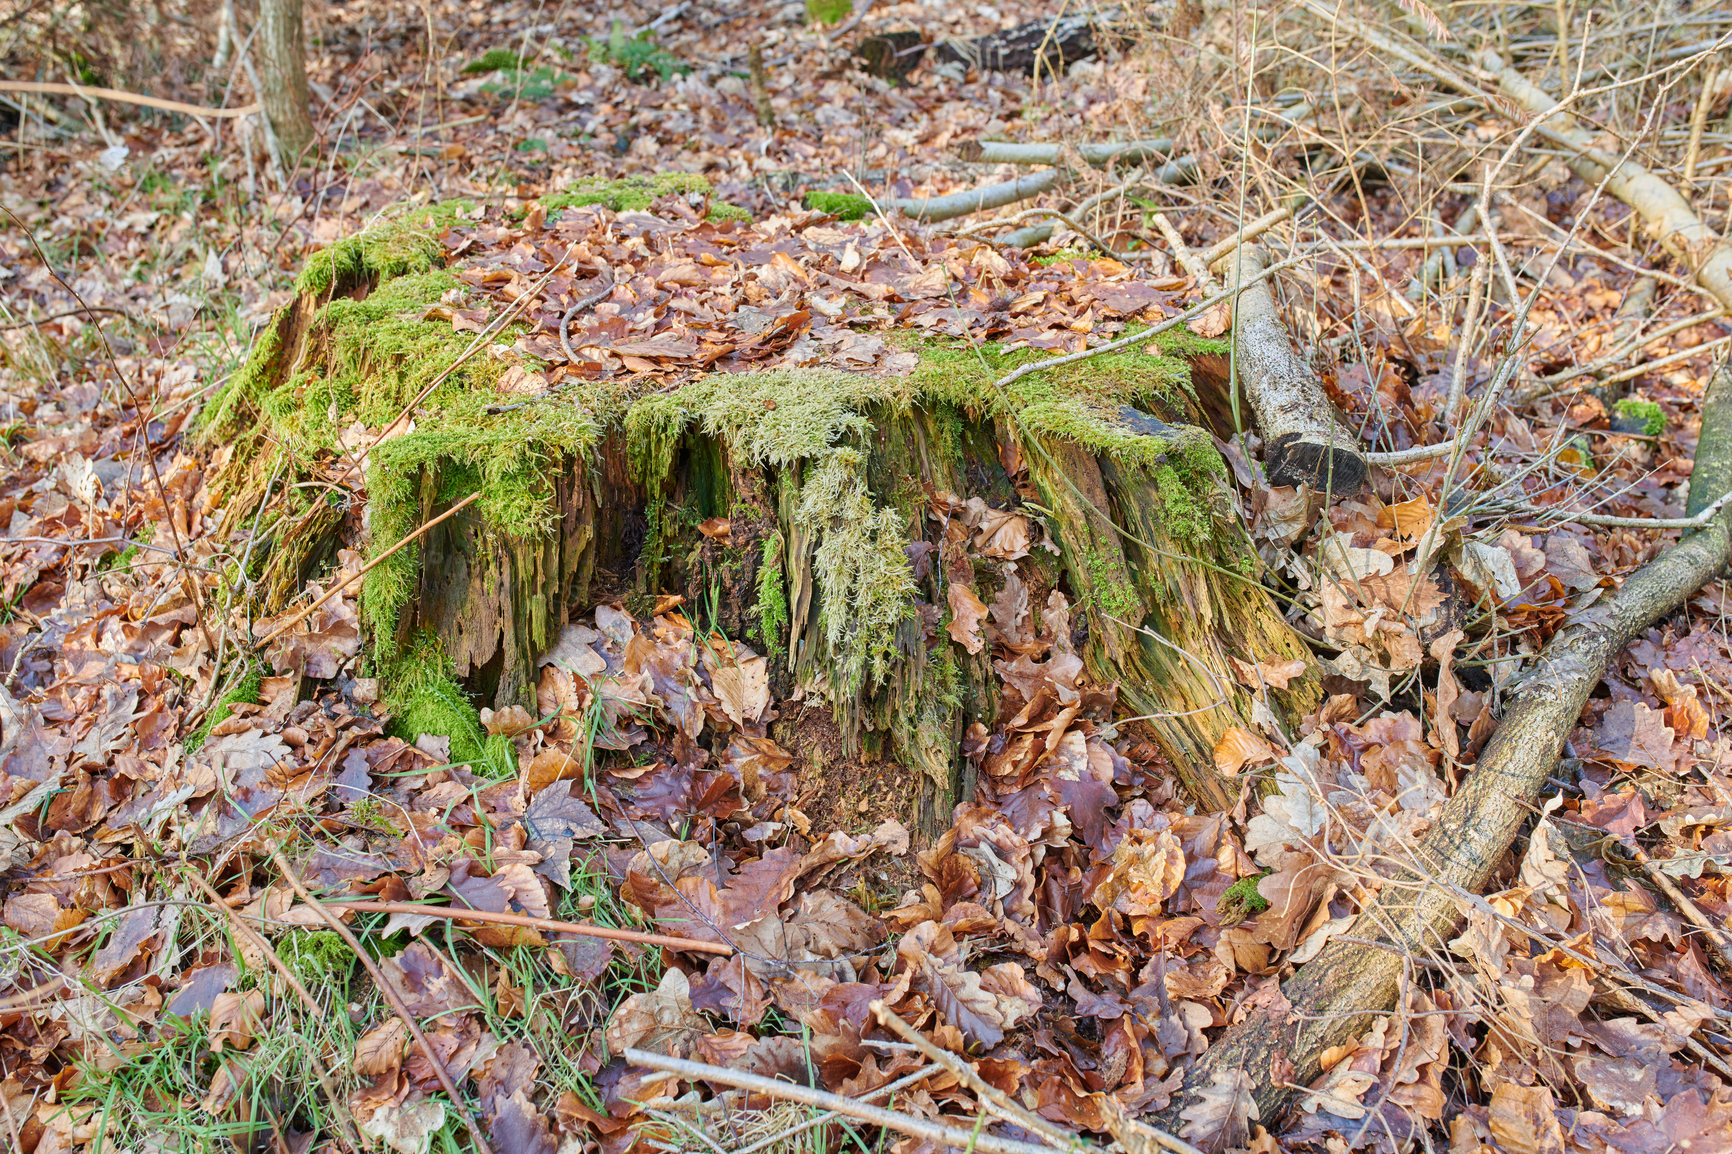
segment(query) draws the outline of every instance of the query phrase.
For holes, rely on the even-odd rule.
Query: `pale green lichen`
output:
[[[849,436],[865,434],[872,425],[862,410],[874,404],[904,399],[893,382],[863,375],[824,370],[781,370],[746,374],[713,374],[673,392],[642,398],[632,406],[625,419],[628,457],[636,480],[654,491],[666,476],[681,437],[690,425],[709,437],[720,438],[743,463],[781,469],[824,453]]]
[[[892,668],[898,624],[913,614],[914,583],[906,548],[909,526],[894,509],[876,507],[865,479],[864,459],[855,449],[836,449],[811,468],[802,488],[795,521],[820,535],[812,563],[822,601],[818,623],[835,663],[829,675],[833,694],[850,698],[882,683]]]

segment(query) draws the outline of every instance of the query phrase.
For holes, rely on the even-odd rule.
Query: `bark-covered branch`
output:
[[[1592,134],[1577,126],[1569,114],[1558,111],[1559,103],[1513,68],[1505,67],[1495,55],[1488,52],[1482,63],[1497,74],[1500,91],[1532,113],[1547,118],[1536,126],[1536,132],[1573,153],[1565,162],[1590,185],[1605,180],[1606,189],[1638,214],[1646,231],[1692,273],[1697,283],[1727,309],[1732,309],[1732,248],[1701,220],[1681,194],[1665,181],[1635,161],[1614,155],[1596,146]]]
[[[1261,1120],[1270,1128],[1296,1092],[1290,1087],[1309,1085],[1322,1073],[1321,1057],[1328,1049],[1356,1038],[1395,1003],[1406,958],[1442,950],[1460,920],[1463,897],[1477,895],[1504,859],[1554,768],[1565,738],[1611,660],[1631,641],[1725,570],[1732,549],[1732,511],[1722,511],[1705,526],[1631,575],[1614,595],[1586,610],[1551,641],[1511,694],[1503,717],[1465,782],[1447,804],[1441,818],[1415,849],[1410,867],[1389,882],[1346,934],[1334,940],[1281,987],[1292,1009],[1281,1013],[1259,1008],[1223,1034],[1193,1067],[1171,1109],[1174,1116],[1219,1074],[1242,1070],[1251,1077]],[[1709,386],[1687,508],[1694,515],[1732,490],[1732,369],[1722,367]]]
[[[894,201],[895,208],[904,216],[930,223],[1000,207],[1035,197],[1056,187],[1062,172],[1056,168],[1023,176],[1011,181],[993,184],[936,197],[921,199],[905,198]],[[1164,164],[1151,175],[1151,180],[1174,185],[1189,178],[1196,170],[1195,156],[1185,156]]]
[[[1235,300],[1235,363],[1242,389],[1254,410],[1265,444],[1264,463],[1270,482],[1276,485],[1307,485],[1316,490],[1351,493],[1361,488],[1367,467],[1356,437],[1341,425],[1314,372],[1295,352],[1279,316],[1273,295],[1261,276],[1265,262],[1257,245],[1244,245],[1220,257],[1213,268],[1227,283],[1246,285]]]
[[[1057,164],[1064,146],[1058,143],[969,140],[956,145],[956,154],[960,159],[971,163],[994,164]],[[1091,166],[1102,167],[1116,160],[1132,162],[1170,155],[1174,143],[1169,137],[1121,143],[1092,143],[1075,145],[1074,152]]]

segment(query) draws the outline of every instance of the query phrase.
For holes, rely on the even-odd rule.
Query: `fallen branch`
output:
[[[1056,168],[1007,181],[931,198],[902,198],[891,202],[903,216],[929,223],[950,219],[967,214],[1001,207],[1040,195],[1055,188],[1062,171]],[[1161,183],[1176,184],[1190,177],[1196,170],[1196,157],[1184,156],[1160,166],[1149,178]]]
[[[768,1096],[827,1110],[957,1150],[971,1150],[986,1154],[1053,1154],[1056,1147],[1004,1138],[913,1117],[808,1086],[727,1068],[630,1048],[623,1055],[629,1064],[670,1073],[691,1081],[706,1081],[754,1091]],[[1095,1151],[1099,1148],[1077,1139],[1063,1149]]]
[[[735,952],[730,945],[681,937],[564,921],[534,916],[467,908],[363,900],[327,899],[320,904],[359,911],[419,916],[445,920],[486,922],[633,943],[730,956]]]
[[[1442,950],[1462,918],[1461,894],[1477,895],[1503,861],[1557,762],[1562,743],[1610,662],[1631,640],[1674,611],[1723,571],[1732,555],[1732,513],[1722,510],[1708,524],[1629,576],[1616,593],[1582,612],[1552,639],[1509,695],[1505,713],[1470,774],[1447,804],[1439,820],[1415,849],[1412,865],[1387,882],[1344,937],[1335,939],[1281,987],[1288,1009],[1257,1009],[1225,1032],[1192,1068],[1169,1110],[1174,1118],[1212,1085],[1215,1077],[1249,1076],[1260,1119],[1271,1128],[1298,1088],[1310,1085],[1321,1075],[1323,1053],[1356,1038],[1394,1004],[1407,958]],[[1708,387],[1687,512],[1695,516],[1732,488],[1732,369],[1721,367]]]
[[[1064,146],[1057,143],[968,140],[957,145],[956,154],[962,161],[985,164],[1058,164]],[[1132,162],[1169,156],[1174,143],[1169,137],[1123,143],[1088,143],[1075,146],[1074,152],[1090,165],[1101,168],[1116,160]]]
[[[1234,336],[1235,366],[1241,385],[1253,408],[1265,442],[1264,463],[1271,485],[1306,485],[1317,491],[1356,493],[1364,482],[1367,466],[1356,437],[1340,425],[1315,373],[1298,357],[1279,318],[1273,295],[1261,279],[1265,271],[1262,253],[1256,245],[1244,245],[1218,258],[1214,270],[1230,283],[1242,286],[1235,301]]]
[[[1577,125],[1555,100],[1521,74],[1503,64],[1493,53],[1482,58],[1489,71],[1496,72],[1500,91],[1537,116],[1549,118],[1536,125],[1536,132],[1576,154],[1565,162],[1590,185],[1604,181],[1607,190],[1639,214],[1647,232],[1692,273],[1697,284],[1710,293],[1723,308],[1732,309],[1732,248],[1701,220],[1688,203],[1672,186],[1635,161],[1615,156],[1595,146],[1592,135]]]
[[[1609,153],[1595,145],[1592,134],[1578,126],[1560,103],[1489,51],[1481,57],[1482,68],[1470,67],[1466,75],[1418,47],[1404,44],[1317,0],[1300,0],[1308,10],[1367,43],[1494,109],[1501,103],[1477,84],[1476,79],[1495,83],[1504,99],[1514,102],[1541,120],[1532,126],[1535,132],[1567,151],[1567,165],[1592,186],[1603,181],[1607,190],[1637,213],[1649,235],[1691,271],[1696,283],[1723,307],[1732,310],[1732,247],[1702,222],[1686,200],[1665,181],[1635,161]]]

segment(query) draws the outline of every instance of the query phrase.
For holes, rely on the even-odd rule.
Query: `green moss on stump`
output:
[[[1657,437],[1664,433],[1667,423],[1665,412],[1658,403],[1638,398],[1628,397],[1619,400],[1615,406],[1615,413],[1620,427],[1652,437]]]
[[[634,383],[582,384],[518,404],[495,387],[508,362],[484,350],[451,371],[473,341],[427,311],[465,286],[443,267],[431,227],[468,209],[462,204],[419,209],[316,254],[297,281],[303,295],[260,340],[242,371],[213,403],[204,429],[236,443],[233,471],[248,474],[252,508],[278,452],[291,465],[341,451],[344,431],[358,421],[375,432],[439,380],[415,410],[415,429],[374,447],[368,462],[368,555],[375,559],[435,510],[480,492],[473,511],[490,531],[518,540],[539,540],[559,527],[552,475],[595,456],[609,432],[623,432],[630,474],[648,496],[649,552],[662,548],[669,476],[689,434],[725,445],[733,462],[778,471],[795,496],[784,515],[806,535],[823,651],[818,665],[835,701],[883,689],[909,659],[915,588],[906,547],[921,500],[874,493],[864,464],[875,422],[919,410],[932,416],[933,453],[960,468],[973,423],[1009,425],[1036,441],[1069,442],[1154,480],[1163,524],[1177,540],[1208,548],[1218,520],[1213,499],[1226,469],[1205,434],[1178,426],[1152,434],[1124,411],[1185,412],[1190,372],[1182,356],[1222,349],[1182,331],[1151,338],[1149,345],[1030,375],[1001,390],[993,383],[1011,370],[1049,357],[1041,350],[919,345],[916,369],[899,380],[823,369],[708,375],[667,393],[640,394]],[[421,550],[413,543],[369,571],[360,598],[382,694],[403,737],[437,732],[452,738],[453,759],[510,773],[509,747],[487,737],[437,642],[419,637],[398,648],[400,618],[420,582]],[[695,175],[582,181],[542,200],[549,210],[598,203],[620,212],[649,208],[661,195],[709,196],[709,184]],[[792,648],[790,590],[800,579],[780,532],[763,541],[755,610],[761,643],[773,654]],[[1123,564],[1103,555],[1095,583],[1103,611],[1128,618],[1140,610]],[[946,675],[924,664],[904,674],[920,681],[915,697],[938,713],[900,718],[902,744],[956,711],[928,682]],[[320,518],[321,532],[335,532],[340,516]]]

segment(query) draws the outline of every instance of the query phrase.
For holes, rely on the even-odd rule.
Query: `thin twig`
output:
[[[322,904],[368,912],[411,915],[447,920],[487,922],[620,941],[731,956],[735,950],[728,944],[653,933],[504,912],[443,906],[427,906],[408,903],[337,899],[326,899]]]
[[[668,1056],[630,1047],[622,1056],[633,1065],[664,1071],[692,1081],[706,1081],[755,1091],[770,1096],[828,1110],[921,1139],[960,1150],[971,1150],[986,1154],[1053,1154],[1054,1149],[1092,1151],[1100,1149],[1078,1138],[1066,1148],[1007,1139],[913,1117],[803,1085],[723,1067]]]
[[[149,107],[196,117],[223,118],[236,118],[260,112],[263,106],[257,102],[237,108],[210,108],[103,87],[86,86],[70,83],[46,82],[0,81],[0,92],[5,92],[75,96],[90,102],[100,100]]]
[[[367,971],[389,1005],[403,1023],[433,1071],[450,1101],[452,1109],[460,1116],[479,1154],[493,1154],[484,1136],[467,1108],[457,1086],[432,1045],[409,1010],[401,994],[347,926],[309,893],[278,848],[272,847],[269,855],[284,879],[301,899],[344,940]]]
[[[320,607],[391,556],[464,508],[478,499],[483,493],[477,491],[401,539],[395,544],[357,571],[337,581],[329,591],[279,625],[266,636],[255,643],[254,649],[262,649],[309,616]]]

